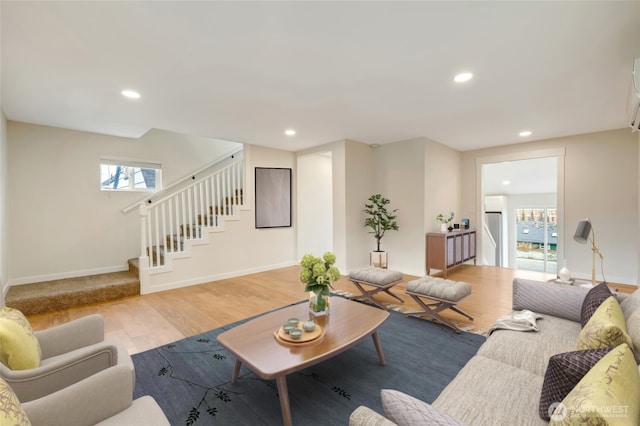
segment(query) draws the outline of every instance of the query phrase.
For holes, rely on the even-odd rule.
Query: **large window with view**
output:
[[[108,159],[101,159],[100,164],[100,186],[101,190],[110,191],[155,191],[161,189],[161,165],[157,163],[138,161],[128,161]]]
[[[557,271],[557,209],[553,208],[532,208],[528,209],[516,209],[516,225],[517,245],[516,268],[526,270],[554,273]]]

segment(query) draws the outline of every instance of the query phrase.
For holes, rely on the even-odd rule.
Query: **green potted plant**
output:
[[[441,225],[441,232],[447,232],[448,229],[450,231],[452,228],[451,223],[454,217],[454,213],[450,211],[448,217],[441,213],[436,216],[436,221],[440,223]]]
[[[381,241],[386,231],[393,230],[397,231],[399,228],[396,221],[396,217],[395,213],[397,209],[390,211],[386,208],[391,202],[378,193],[369,197],[367,204],[366,202],[364,211],[368,216],[365,220],[365,227],[370,229],[369,233],[373,235],[376,240],[376,249],[370,253],[370,263],[374,266],[383,268],[387,268],[388,262],[388,257],[386,251],[381,250]]]

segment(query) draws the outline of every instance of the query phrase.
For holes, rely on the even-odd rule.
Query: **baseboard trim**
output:
[[[269,265],[224,273],[199,277],[191,279],[164,284],[160,284],[156,285],[150,284],[147,286],[141,285],[141,294],[146,294],[169,290],[180,288],[226,279],[262,272],[293,266],[297,264],[294,260],[273,265]],[[157,277],[163,273],[155,274]]]
[[[8,281],[8,287],[13,286],[29,284],[48,281],[94,275],[107,273],[127,271],[129,268],[128,264],[99,268],[75,271],[27,277],[12,279]]]

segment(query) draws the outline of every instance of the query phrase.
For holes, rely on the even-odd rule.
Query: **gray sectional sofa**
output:
[[[402,424],[475,425],[543,425],[548,423],[539,416],[538,411],[541,392],[548,361],[552,355],[576,350],[576,341],[582,327],[580,321],[582,304],[588,290],[579,286],[570,286],[520,279],[515,279],[513,283],[513,310],[526,309],[542,315],[537,322],[538,331],[527,331],[495,330],[487,339],[478,352],[457,375],[432,404],[419,401],[420,395],[408,396],[396,391],[382,390],[382,402],[387,416]],[[624,314],[628,333],[633,342],[635,354],[640,354],[640,289],[628,296],[615,293]],[[372,425],[383,426],[397,424],[366,407],[358,407],[350,417],[350,426]],[[419,417],[412,417],[416,411],[420,411]],[[401,414],[404,406],[406,415]],[[390,416],[388,410],[394,411]]]

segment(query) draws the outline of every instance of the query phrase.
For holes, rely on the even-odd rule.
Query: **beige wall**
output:
[[[424,256],[424,238],[426,230],[436,230],[435,216],[446,209],[458,210],[460,195],[460,153],[436,142],[423,138],[384,145],[375,148],[363,143],[347,140],[332,143],[296,153],[301,156],[329,150],[332,154],[333,176],[333,250],[337,257],[337,264],[343,273],[347,273],[355,268],[369,264],[369,252],[375,249],[375,240],[364,227],[365,214],[362,210],[370,195],[379,193],[391,200],[390,209],[397,209],[399,231],[388,231],[382,239],[381,248],[389,252],[389,267],[412,275],[423,275],[425,271]]]
[[[304,254],[311,253],[318,255],[333,250],[333,213],[332,156],[330,152],[297,156],[297,213],[296,217],[297,243],[297,259],[301,259]]]
[[[459,220],[458,210],[460,195],[460,152],[426,138],[421,138],[383,145],[375,150],[376,170],[376,183],[374,192],[379,192],[391,201],[390,208],[397,208],[399,232],[389,231],[383,239],[383,249],[389,251],[389,267],[409,274],[421,276],[425,274],[425,233],[440,229],[434,218],[441,212],[454,211]]]
[[[476,163],[478,158],[507,156],[511,154],[524,155],[528,152],[564,149],[564,186],[559,189],[559,229],[565,246],[564,252],[570,269],[577,278],[591,278],[591,252],[587,246],[573,242],[573,234],[579,220],[587,217],[592,220],[598,245],[605,257],[604,266],[607,280],[611,282],[638,284],[638,232],[639,224],[638,139],[628,128],[610,131],[552,139],[543,141],[466,152],[462,152],[462,210],[476,221],[480,220]],[[602,278],[598,264],[598,277]]]
[[[456,221],[466,216],[475,227],[479,219],[476,162],[478,158],[517,155],[544,150],[564,150],[563,229],[568,265],[576,276],[588,277],[591,266],[590,251],[571,240],[577,221],[585,216],[592,219],[605,260],[605,270],[608,281],[636,284],[638,280],[638,229],[640,221],[639,177],[638,172],[640,138],[625,129],[461,153],[429,139],[419,139],[388,144],[375,149],[360,142],[344,140],[299,153],[330,151],[332,156],[333,202],[333,248],[343,273],[367,263],[374,241],[364,227],[363,205],[370,194],[380,193],[391,200],[391,208],[398,208],[399,232],[389,232],[382,241],[383,249],[390,252],[390,267],[414,275],[424,275],[424,233],[439,229],[434,216],[452,210]],[[140,194],[105,193],[98,190],[97,166],[100,156],[115,156],[162,161],[166,182],[180,177],[204,164],[205,159],[214,155],[203,138],[186,138],[165,132],[152,132],[140,141],[14,122],[7,122],[0,148],[0,184],[8,183],[3,222],[12,224],[3,233],[1,245],[0,278],[2,285],[12,281],[27,282],[37,278],[122,267],[128,258],[140,254],[137,213],[122,215],[121,208],[140,198]],[[216,260],[191,275],[184,264],[176,263],[182,285],[297,263],[296,240],[297,213],[294,208],[294,227],[269,230],[255,230],[252,199],[248,198],[250,210],[242,213],[243,221],[227,224],[238,233],[212,236],[218,243],[213,251],[198,249],[193,257]],[[253,146],[246,150],[248,184],[253,185],[253,166],[292,167],[296,183],[295,154]],[[244,258],[229,257],[232,248],[247,246],[243,242],[251,242],[249,252],[243,251]],[[154,278],[153,284],[159,288],[168,285],[164,278]],[[95,181],[85,178],[95,174]]]
[[[462,218],[470,218],[467,212],[461,209],[461,152],[431,140],[427,140],[427,145],[425,153],[425,182],[424,187],[425,195],[424,220],[426,232],[439,232],[440,226],[435,217],[440,213],[445,214],[450,211],[454,212],[453,223],[459,223]]]
[[[7,132],[9,166],[8,175],[8,242],[9,283],[16,284],[125,269],[127,260],[140,255],[139,217],[136,210],[124,215],[121,210],[142,197],[143,193],[119,193],[99,191],[99,162],[101,157],[130,158],[157,161],[163,165],[163,183],[167,185],[238,148],[240,144],[224,143],[204,138],[188,137],[169,132],[154,130],[137,140],[8,121]]]
[[[298,152],[297,151],[296,156],[304,156],[324,152],[331,152],[332,202],[332,231],[332,247],[331,249],[336,256],[336,265],[343,274],[346,270],[347,259],[345,221],[346,182],[345,169],[345,141],[341,140]],[[304,217],[303,224],[313,222],[314,218]],[[305,184],[299,191],[305,191],[309,189]],[[304,253],[297,253],[297,257],[301,257]],[[323,212],[316,212],[314,214],[321,215]],[[312,253],[316,255],[320,255],[323,253]],[[301,243],[306,247],[307,243]]]
[[[303,156],[319,152],[332,152],[332,178],[333,246],[332,250],[336,255],[336,265],[344,275],[354,268],[368,264],[368,254],[372,247],[370,238],[364,227],[364,203],[371,194],[374,186],[374,169],[372,148],[368,145],[360,142],[349,140],[342,140],[299,152],[297,156]],[[320,211],[315,214],[325,214]]]
[[[375,249],[375,240],[364,227],[365,215],[363,211],[365,202],[374,192],[374,177],[377,171],[373,166],[374,149],[368,145],[363,143],[347,140],[345,144],[345,179],[346,183],[345,194],[345,229],[347,261],[346,270],[349,271],[369,264],[369,252]]]
[[[425,140],[417,139],[382,145],[375,150],[376,182],[374,193],[379,193],[390,201],[388,209],[397,209],[397,222],[399,227],[399,231],[387,231],[381,242],[381,249],[388,252],[390,269],[399,270],[405,273],[417,275],[424,270],[424,222],[425,154]],[[374,247],[373,240],[369,246]]]

